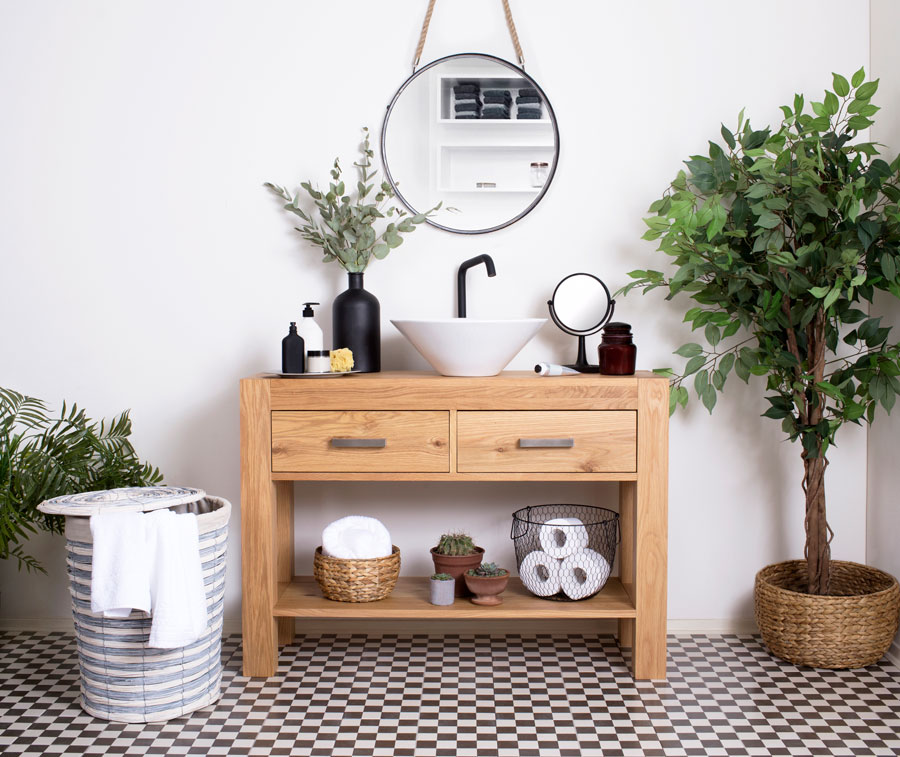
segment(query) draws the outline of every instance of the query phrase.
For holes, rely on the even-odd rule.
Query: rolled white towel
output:
[[[576,600],[585,598],[599,591],[608,579],[611,569],[609,562],[599,553],[589,548],[569,556],[562,560],[559,573],[562,591],[571,599]]]
[[[538,596],[551,596],[559,592],[561,587],[560,574],[560,561],[550,556],[545,552],[537,550],[526,555],[519,567],[519,575],[523,583],[529,591]]]
[[[324,555],[344,559],[369,559],[390,556],[393,548],[390,534],[384,525],[377,519],[365,516],[346,516],[326,526],[322,533],[322,550]]]
[[[580,519],[574,518],[558,518],[547,521],[539,530],[539,540],[542,550],[551,557],[562,559],[587,548],[589,538],[587,530]]]

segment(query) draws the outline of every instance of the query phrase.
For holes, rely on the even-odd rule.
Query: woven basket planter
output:
[[[842,669],[863,667],[877,662],[889,648],[897,631],[900,614],[900,588],[896,579],[880,570],[852,562],[832,561],[831,596],[806,594],[807,576],[806,560],[794,560],[767,566],[757,574],[755,582],[755,614],[763,640],[774,655],[795,664],[818,668]]]
[[[153,487],[93,493],[48,501],[41,506],[42,510],[66,515],[66,551],[80,671],[81,705],[89,715],[116,722],[139,723],[163,721],[183,716],[214,703],[220,698],[222,670],[221,651],[228,524],[232,505],[227,500],[206,495],[200,490],[172,487]],[[179,513],[193,512],[197,515],[200,555],[207,600],[208,625],[205,634],[188,646],[172,649],[148,648],[152,618],[148,613],[133,611],[128,618],[113,619],[91,612],[92,539],[88,514],[99,507],[118,507],[122,510],[141,510],[142,504],[128,505],[128,497],[142,497],[159,499],[149,508],[143,499],[143,509],[158,509],[163,505]],[[74,517],[72,512],[85,513]]]
[[[314,560],[314,576],[325,598],[336,601],[358,603],[377,601],[387,597],[393,590],[398,580],[400,569],[400,552],[398,546],[393,546],[392,554],[386,557],[367,559],[342,559],[323,555],[321,546],[316,549]]]

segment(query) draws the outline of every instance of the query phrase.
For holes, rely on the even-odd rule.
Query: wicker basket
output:
[[[91,715],[118,723],[148,723],[180,717],[215,703],[220,697],[222,672],[221,649],[223,620],[227,538],[231,504],[225,499],[207,496],[201,490],[179,487],[142,487],[87,493],[49,500],[39,507],[44,512],[67,515],[65,527],[67,562],[79,660],[82,708]],[[111,619],[91,611],[92,542],[89,515],[103,508],[124,511],[147,511],[165,507],[179,513],[194,512],[197,516],[202,573],[206,592],[208,623],[206,632],[194,643],[175,649],[150,648],[148,644],[152,619],[147,613],[133,611],[127,618]]]
[[[900,586],[895,578],[877,569],[852,562],[832,561],[831,596],[805,594],[807,575],[806,560],[794,560],[767,566],[757,574],[755,584],[755,612],[762,638],[773,654],[792,663],[818,668],[841,669],[862,667],[877,662],[889,648],[897,631],[900,612]]]
[[[323,555],[321,546],[316,549],[314,560],[314,576],[325,598],[336,601],[358,603],[370,602],[384,599],[393,591],[399,576],[401,559],[399,548],[395,545],[390,556],[368,559],[342,559]]]

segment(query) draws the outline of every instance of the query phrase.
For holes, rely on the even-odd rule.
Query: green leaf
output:
[[[833,73],[833,86],[836,94],[841,97],[846,97],[850,91],[850,86],[845,77],[837,73]],[[838,112],[836,107],[833,112],[834,113]],[[826,103],[827,101],[827,95],[830,93],[826,93]]]
[[[880,79],[876,79],[876,80],[865,83],[858,87],[855,98],[868,100],[874,95],[877,90]]]
[[[720,360],[718,369],[725,378],[729,374],[736,361],[734,352],[725,354]]]
[[[703,351],[701,345],[694,343],[688,343],[678,348],[674,353],[675,354],[683,357],[690,358],[700,355]]]
[[[848,127],[853,130],[862,130],[867,128],[874,123],[871,119],[866,118],[860,115],[855,115],[848,120]]]
[[[827,310],[831,307],[841,294],[841,285],[838,281],[824,299],[823,304],[824,309]]]
[[[712,323],[706,325],[704,333],[707,341],[714,347],[721,341],[721,333],[719,328]]]
[[[736,148],[736,142],[733,133],[722,123],[720,132],[724,140],[732,150]]]
[[[833,93],[826,90],[824,102],[826,112],[831,116],[836,115],[839,109],[839,102],[837,96]],[[835,89],[841,96],[845,96],[849,91],[849,85],[847,85],[846,80],[840,77],[846,86],[846,92],[842,94],[838,89],[837,84],[835,84]],[[837,80],[837,75],[834,76]]]
[[[893,257],[890,253],[886,252],[882,254],[881,262],[882,272],[889,281],[893,281],[896,277],[897,271],[895,261]]]
[[[864,82],[865,74],[864,67],[862,67],[852,75],[851,79],[851,83],[854,88],[858,87]]]
[[[386,244],[380,243],[375,245],[372,249],[372,253],[376,259],[384,259],[390,253],[390,247]]]
[[[706,357],[702,355],[697,355],[699,356],[692,357],[687,363],[684,370],[684,375],[685,377],[697,372],[706,362]]]
[[[712,385],[706,386],[701,395],[701,399],[703,404],[711,414],[716,404],[717,398],[717,393],[715,389]]]

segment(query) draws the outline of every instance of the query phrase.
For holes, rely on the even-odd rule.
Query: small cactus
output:
[[[436,548],[437,554],[456,556],[463,556],[475,553],[476,551],[473,539],[469,535],[462,533],[451,533],[442,535]]]
[[[450,581],[454,580],[453,576],[446,573],[436,573],[431,576],[431,580],[444,581]]]
[[[490,562],[492,563],[485,563],[468,571],[468,575],[476,577],[500,577],[508,574],[508,570],[498,567],[496,563]]]

